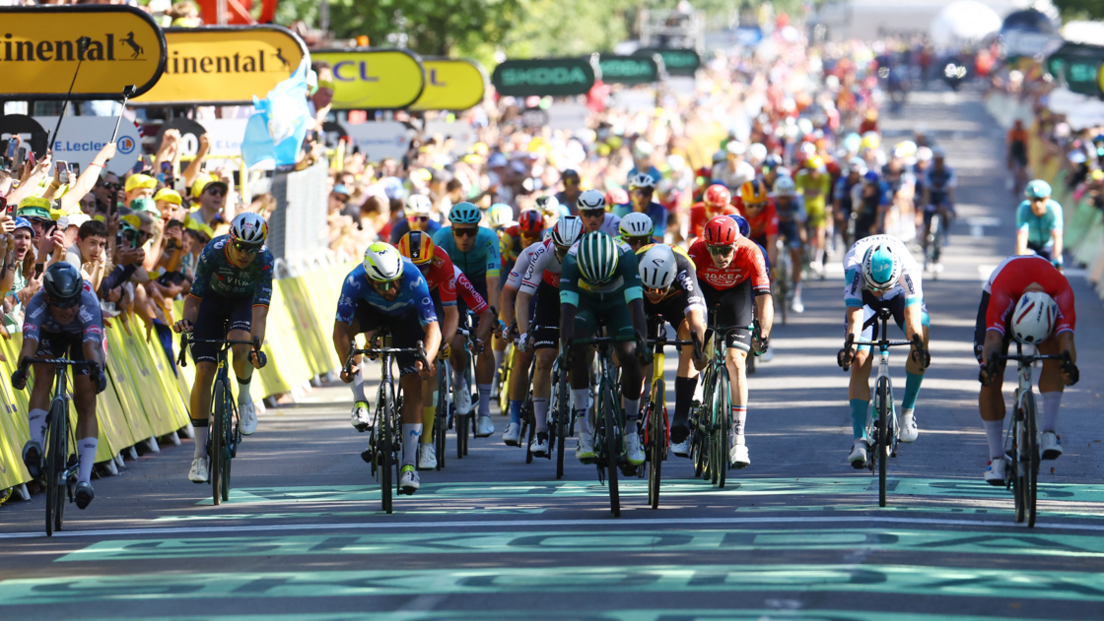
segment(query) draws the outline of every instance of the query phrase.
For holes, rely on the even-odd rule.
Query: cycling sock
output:
[[[1041,393],[1043,404],[1043,408],[1040,429],[1043,432],[1056,432],[1056,424],[1063,392],[1061,391],[1047,392]]]
[[[991,421],[983,420],[984,427],[990,452],[990,459],[1002,458],[1004,454],[1003,442],[1002,438],[1003,432],[1003,420]]]
[[[587,414],[589,407],[590,392],[588,387],[580,389],[573,389],[572,393],[573,409],[576,419],[579,419],[579,427],[582,432],[588,433],[592,433],[589,418]]]
[[[625,433],[638,433],[638,422],[640,418],[640,398],[633,400],[623,397],[623,403],[626,419]]]
[[[98,438],[89,437],[78,440],[77,445],[77,450],[79,458],[78,483],[83,482],[90,482],[91,475],[98,447]]]
[[[492,388],[492,384],[479,384],[477,385],[479,396],[479,414],[482,416],[490,416],[490,396]]]
[[[690,408],[697,385],[698,381],[697,377],[692,378],[676,377],[675,382],[675,394],[676,398],[674,419],[671,426],[687,426]]]
[[[902,404],[902,410],[914,410],[924,376],[923,374],[915,374],[910,372],[906,372],[906,386]]]
[[[193,419],[194,437],[195,444],[193,458],[198,459],[207,457],[207,450],[206,446],[209,432],[208,420],[204,418],[202,426],[196,425]]]
[[[251,378],[247,379],[243,381],[241,378],[237,378],[238,388],[239,389],[237,402],[239,406],[251,404],[252,400],[250,396],[250,386]]]
[[[503,362],[505,358],[506,350],[504,349],[502,350],[494,350],[493,353],[495,364],[496,374],[496,378],[497,378],[502,369]]]
[[[403,437],[403,447],[402,464],[404,467],[408,465],[414,465],[417,451],[415,449],[422,434],[423,424],[411,424],[403,423],[401,426]]]
[[[362,374],[358,372],[354,375],[351,387],[355,402],[368,402],[364,389],[364,379]]]
[[[744,431],[746,422],[747,410],[747,405],[731,405],[732,425],[732,432],[735,445],[745,445]]]
[[[429,444],[432,440],[432,436],[434,427],[436,407],[434,406],[424,406],[422,417],[424,432],[421,438],[421,444]]]
[[[850,399],[851,413],[854,439],[866,439],[866,428],[869,405],[869,401],[858,399]]]
[[[521,413],[522,401],[510,399],[509,402],[509,416],[511,424],[521,424]]]
[[[550,398],[544,398],[534,397],[533,401],[534,407],[534,411],[536,422],[536,430],[539,432],[548,432],[548,413],[550,402]]]
[[[47,425],[46,418],[48,414],[47,410],[41,409],[31,409],[28,414],[29,425],[32,439],[39,443],[40,447],[44,445],[44,436]]]
[[[466,369],[462,368],[458,368],[458,366],[453,366],[453,383],[454,387],[461,387],[467,385],[466,378]]]

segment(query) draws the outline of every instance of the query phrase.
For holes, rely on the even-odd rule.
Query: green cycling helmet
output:
[[[480,209],[475,205],[469,202],[461,202],[452,206],[449,212],[449,221],[453,224],[479,224],[481,217]]]
[[[1051,186],[1046,182],[1038,179],[1029,182],[1025,188],[1025,195],[1028,200],[1036,200],[1049,197],[1052,192]]]
[[[619,257],[619,249],[615,241],[608,234],[598,231],[586,233],[580,241],[577,256],[577,262],[581,275],[587,282],[596,284],[605,283],[611,280],[617,268]]]

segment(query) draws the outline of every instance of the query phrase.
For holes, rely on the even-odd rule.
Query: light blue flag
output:
[[[273,160],[277,166],[295,164],[306,133],[311,125],[311,117],[307,102],[312,74],[310,70],[310,57],[306,56],[291,77],[281,82],[262,100],[254,96],[254,106],[257,111],[248,121],[242,145],[242,157],[247,166],[253,166],[265,160]]]

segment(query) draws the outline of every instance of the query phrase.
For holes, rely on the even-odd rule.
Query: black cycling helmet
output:
[[[63,261],[52,264],[46,271],[43,280],[49,303],[56,306],[70,307],[80,299],[84,284],[83,279],[78,269],[68,262]]]

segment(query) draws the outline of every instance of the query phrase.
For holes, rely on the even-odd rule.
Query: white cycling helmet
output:
[[[638,237],[650,235],[654,227],[652,220],[647,214],[637,212],[633,212],[628,214],[620,220],[619,229],[620,234],[624,237]]]
[[[775,181],[773,188],[775,195],[780,196],[786,196],[791,197],[796,195],[796,186],[794,180],[788,176],[779,176]]]
[[[677,259],[671,247],[665,244],[657,244],[649,249],[640,258],[638,268],[641,281],[643,286],[649,289],[666,289],[672,284],[677,273]]]
[[[640,188],[644,188],[655,189],[656,185],[655,181],[652,176],[646,173],[638,173],[628,179],[628,186],[630,190]]]
[[[230,227],[230,236],[232,240],[251,245],[259,245],[264,243],[267,237],[268,227],[266,222],[263,217],[258,214],[251,212],[244,212],[237,215],[233,220]]]
[[[505,226],[513,220],[513,210],[509,205],[502,203],[498,203],[491,206],[488,212],[488,216],[489,226],[493,228],[497,228]]]
[[[362,264],[369,279],[378,282],[391,282],[399,279],[403,272],[403,258],[395,247],[382,242],[374,242],[366,249]]]
[[[419,194],[415,194],[408,197],[405,202],[405,214],[408,216],[426,216],[430,215],[432,208],[432,203],[428,196]]]
[[[924,146],[918,148],[916,157],[918,161],[924,162],[927,161],[931,161],[933,157],[933,153],[931,148]]]
[[[739,156],[744,155],[747,149],[745,144],[737,140],[730,140],[726,145],[726,151],[731,154]]]
[[[597,190],[591,189],[581,193],[577,201],[577,208],[581,211],[604,209],[606,208],[606,203],[605,198],[601,192]]]
[[[875,292],[886,292],[896,286],[902,273],[902,262],[893,249],[887,243],[876,243],[868,249],[864,255],[862,265],[862,275],[865,288]]]
[[[749,159],[756,162],[762,162],[766,157],[768,153],[766,146],[761,143],[753,143],[749,148]]]
[[[558,220],[555,227],[551,230],[550,237],[555,245],[564,248],[568,248],[574,244],[579,239],[583,232],[583,224],[581,218],[577,216],[567,216]]]
[[[1057,323],[1058,309],[1056,302],[1047,294],[1043,292],[1029,292],[1023,294],[1015,305],[1012,315],[1010,327],[1014,338],[1021,343],[1028,344],[1036,344],[1048,339]]]

